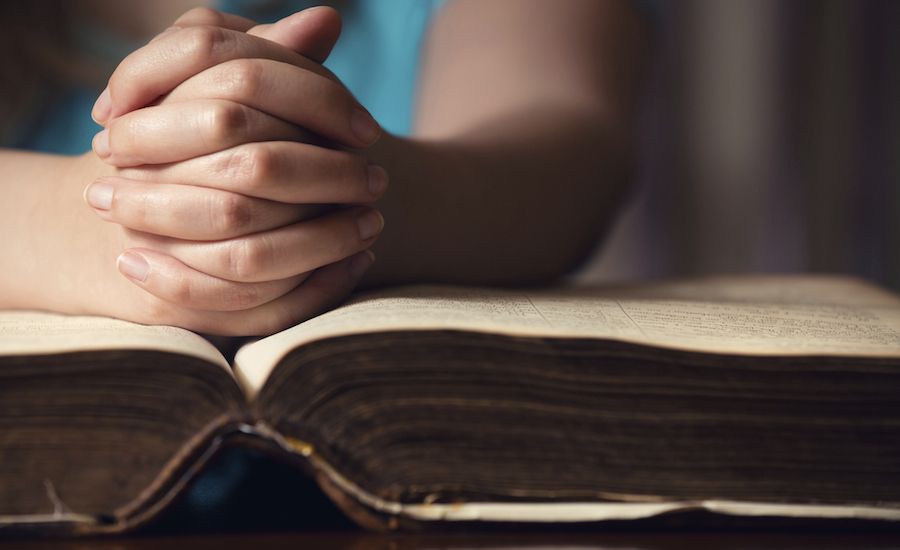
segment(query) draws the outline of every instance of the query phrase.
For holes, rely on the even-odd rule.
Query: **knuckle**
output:
[[[243,145],[231,149],[227,151],[220,157],[215,169],[216,173],[222,178],[228,180],[242,182],[247,180],[250,174],[252,149],[251,146]]]
[[[226,96],[239,99],[243,99],[255,97],[259,94],[264,76],[261,65],[252,59],[242,58],[228,62],[221,74],[223,91]]]
[[[212,206],[210,214],[214,226],[221,232],[230,233],[239,232],[250,226],[253,218],[253,209],[249,200],[242,196],[230,193],[224,193],[218,195],[212,202]]]
[[[269,257],[268,248],[263,238],[254,238],[252,239],[235,239],[228,247],[227,269],[236,280],[241,281],[252,280],[266,267]]]
[[[265,189],[277,170],[277,165],[279,161],[277,153],[266,144],[251,144],[233,148],[228,154],[224,156],[216,171],[224,178],[237,183],[242,190]]]
[[[273,177],[277,169],[278,157],[271,148],[264,145],[260,145],[248,150],[245,159],[245,183],[252,188],[263,188]]]
[[[175,25],[199,25],[203,24],[210,25],[221,25],[224,19],[222,15],[216,10],[207,6],[201,6],[190,9],[177,19]]]
[[[210,138],[217,143],[223,143],[234,139],[234,135],[243,135],[246,131],[248,123],[248,116],[246,110],[239,104],[226,101],[222,101],[213,103],[208,113],[208,130],[210,134]]]
[[[191,306],[196,298],[196,294],[190,281],[190,280],[184,277],[180,277],[170,282],[169,299],[174,303]]]
[[[215,59],[224,46],[227,42],[227,35],[221,28],[214,26],[194,26],[185,28],[181,31],[183,48],[187,58],[197,64],[201,64],[206,65],[208,60]]]

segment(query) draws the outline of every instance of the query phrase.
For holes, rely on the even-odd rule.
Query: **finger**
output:
[[[151,44],[177,31],[189,26],[216,26],[242,32],[246,32],[252,28],[260,28],[251,20],[240,16],[222,12],[206,7],[197,7],[191,9],[179,18],[174,24],[155,36],[150,40]],[[111,103],[108,85],[100,95],[93,106],[91,115],[95,122],[102,125],[108,120],[111,110]]]
[[[231,314],[230,319],[224,320],[220,328],[232,334],[241,334],[250,329],[250,335],[263,334],[271,334],[297,324],[334,307],[348,296],[374,262],[375,256],[371,251],[365,250],[347,259],[316,270],[306,281],[291,292],[279,299],[249,311],[240,319]]]
[[[253,308],[271,301],[291,291],[306,278],[307,274],[300,274],[281,280],[257,283],[245,283],[222,280],[194,270],[171,256],[148,249],[128,249],[117,258],[117,267],[124,276],[148,292],[164,300],[185,308],[210,311],[235,311]]]
[[[313,7],[281,20],[274,24],[258,25],[246,31],[250,34],[270,40],[320,63],[324,62],[333,48],[340,35],[341,29],[341,19],[339,14],[335,9],[325,6]]]
[[[122,171],[122,176],[141,181],[173,183],[189,182],[193,185],[220,189],[260,198],[288,203],[323,204],[362,204],[374,202],[384,195],[388,187],[388,173],[381,167],[371,163],[361,155],[328,149],[303,143],[272,141],[274,142],[245,144],[223,151],[172,164],[131,168]]]
[[[368,207],[358,207],[340,211],[288,226],[239,238],[212,242],[196,242],[179,240],[147,234],[135,235],[134,239],[141,247],[165,252],[197,270],[215,277],[238,282],[256,282],[282,279],[301,273],[307,272],[342,259],[368,248],[374,243],[384,224],[380,213]]]
[[[228,239],[284,226],[317,216],[324,211],[325,206],[280,203],[215,189],[185,185],[142,182],[112,176],[99,179],[86,188],[84,198],[101,218],[134,230],[164,236],[195,241]]]
[[[109,80],[109,112],[105,118],[94,112],[95,117],[100,123],[149,104],[192,76],[206,69],[228,60],[240,58],[265,58],[292,64],[330,78],[335,77],[318,63],[273,42],[250,34],[214,26],[191,26],[167,34],[130,54],[118,67]]]
[[[304,321],[337,305],[348,296],[374,261],[374,254],[367,250],[343,260],[316,270],[301,284],[283,296],[257,307],[237,312],[225,312],[186,310],[169,307],[158,307],[153,311],[154,321],[183,327],[197,332],[227,336],[269,335]]]
[[[201,6],[193,8],[178,18],[173,25],[167,28],[163,31],[152,38],[150,42],[154,42],[171,33],[182,29],[186,27],[197,26],[213,26],[242,32],[246,32],[253,28],[259,27],[254,21],[244,17],[219,11],[205,6]]]
[[[107,163],[121,167],[175,162],[226,149],[244,143],[277,140],[314,140],[310,134],[294,125],[238,103],[224,100],[209,99],[143,108],[111,121],[108,127],[96,135],[93,141],[93,151]]]
[[[348,147],[369,147],[379,138],[381,131],[376,121],[342,85],[330,79],[287,63],[258,59],[236,59],[222,63],[186,80],[164,99],[163,104],[206,98],[228,100],[248,106],[295,124]]]
[[[173,26],[182,28],[192,26],[214,26],[242,32],[246,32],[251,29],[257,26],[255,21],[241,16],[220,11],[204,6],[192,8],[182,15],[176,20]]]
[[[153,43],[170,34],[186,27],[203,26],[219,27],[242,32],[269,40],[319,63],[324,62],[339,37],[341,29],[341,20],[337,11],[329,7],[320,6],[311,8],[283,19],[274,24],[256,25],[252,20],[239,16],[222,12],[206,7],[193,8],[178,19],[175,23],[149,41]],[[99,97],[92,110],[92,116],[99,124],[105,124],[112,110],[108,86]]]
[[[148,43],[152,43],[157,41],[170,34],[180,30],[185,27],[177,26],[172,25],[168,27],[158,34],[152,38],[150,40]],[[108,87],[103,91],[108,93]],[[109,112],[105,114],[108,116]],[[95,109],[96,111],[96,104]]]

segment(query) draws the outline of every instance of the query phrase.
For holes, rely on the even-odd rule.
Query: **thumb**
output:
[[[319,63],[324,62],[334,46],[341,32],[341,18],[337,11],[332,8],[324,6],[320,6],[307,9],[284,18],[272,24],[258,25],[247,31],[248,33],[277,43]]]

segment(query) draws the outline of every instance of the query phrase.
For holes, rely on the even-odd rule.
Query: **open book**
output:
[[[352,518],[369,527],[429,526],[446,522],[588,522],[640,518],[690,509],[724,514],[900,520],[900,297],[855,279],[831,277],[731,277],[634,286],[523,291],[441,287],[406,287],[358,295],[338,309],[239,349],[233,367],[204,338],[178,328],[142,326],[116,320],[25,312],[0,313],[0,528],[89,533],[130,529],[147,521],[167,507],[224,444],[253,445],[297,462]]]

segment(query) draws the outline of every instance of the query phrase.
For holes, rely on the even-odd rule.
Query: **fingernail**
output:
[[[374,253],[369,250],[363,252],[356,255],[351,261],[349,269],[352,279],[359,279],[371,266],[374,263],[375,257]]]
[[[109,89],[107,86],[98,98],[93,107],[91,115],[94,121],[101,125],[105,123],[109,116],[111,109],[111,102]]]
[[[141,255],[133,252],[128,251],[121,254],[117,260],[117,267],[122,274],[131,279],[141,282],[145,282],[150,270],[150,266],[146,259]]]
[[[381,214],[377,210],[369,209],[360,215],[357,219],[359,233],[361,240],[365,241],[377,235],[382,231],[384,224],[384,220]]]
[[[367,146],[373,144],[381,134],[381,130],[379,126],[369,113],[361,109],[356,109],[351,116],[351,128],[357,138]]]
[[[386,190],[388,186],[388,175],[385,169],[378,165],[374,164],[370,164],[368,167],[367,178],[368,176],[368,186],[370,193],[374,196],[381,196]]]
[[[109,129],[105,129],[94,136],[93,143],[93,149],[98,156],[105,159],[110,155],[109,136]]]
[[[85,198],[89,205],[100,210],[109,210],[112,204],[114,192],[113,186],[106,183],[96,182],[88,186],[85,192]]]

